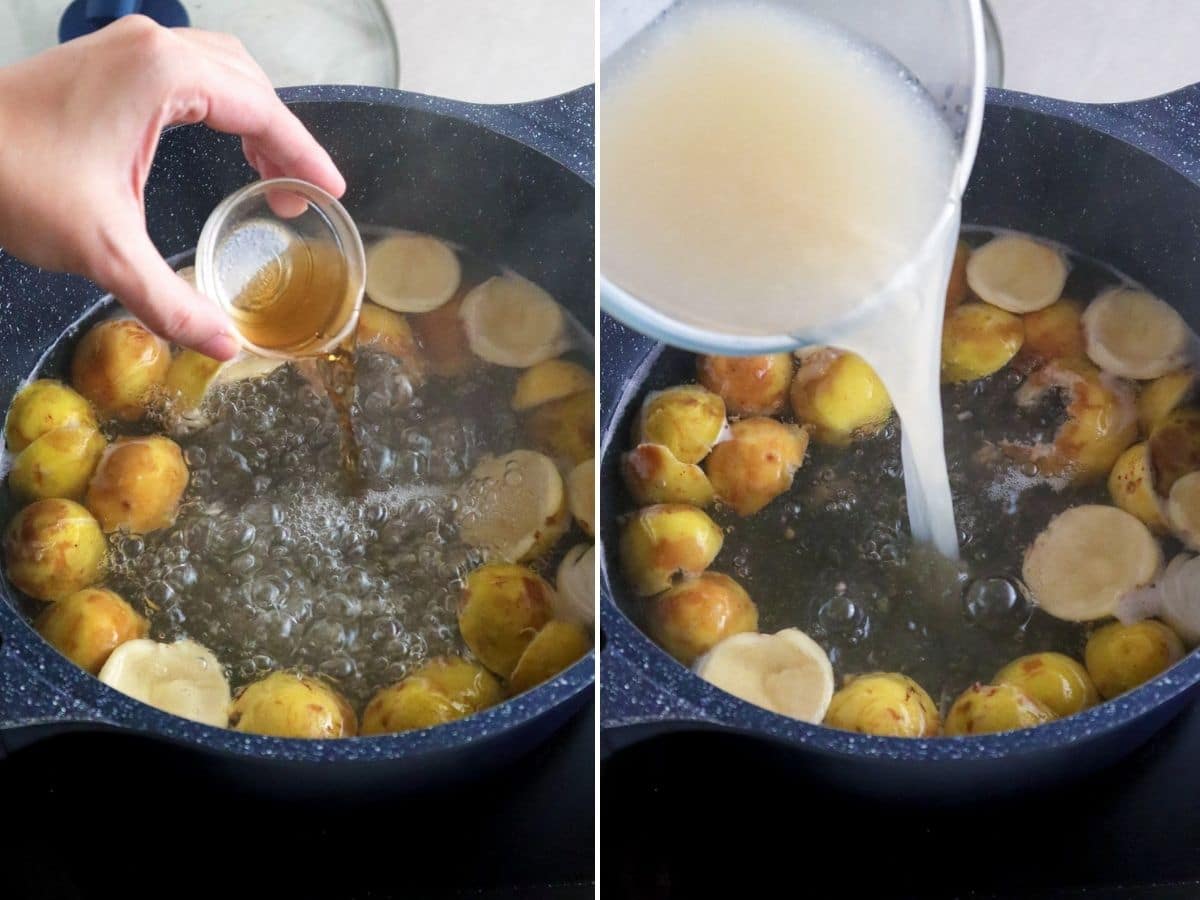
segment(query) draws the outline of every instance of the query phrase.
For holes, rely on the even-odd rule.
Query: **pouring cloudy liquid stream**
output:
[[[959,224],[960,199],[953,187],[957,156],[951,133],[927,94],[892,60],[815,19],[765,6],[746,4],[692,10],[626,46],[614,60],[600,100],[601,264],[607,278],[669,317],[722,334],[753,337],[787,334],[856,352],[871,364],[887,387],[902,423],[902,453],[910,526],[914,539],[956,560],[958,543],[943,442],[939,382],[942,307]]]

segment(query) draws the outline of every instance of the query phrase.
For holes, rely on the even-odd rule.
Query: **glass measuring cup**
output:
[[[294,359],[332,353],[339,350],[356,328],[365,286],[365,255],[360,233],[345,208],[328,193],[300,179],[278,178],[251,183],[230,195],[217,206],[202,229],[194,263],[198,289],[228,312],[244,348],[255,354],[271,358]]]
[[[957,159],[949,187],[949,197],[938,221],[930,229],[925,244],[913,254],[914,259],[926,258],[933,243],[944,239],[948,223],[957,219],[961,196],[973,164],[981,125],[986,77],[984,20],[980,0],[914,0],[905,4],[902,17],[893,5],[869,0],[755,0],[760,5],[794,9],[843,30],[895,59],[931,98],[950,131]],[[740,327],[737,333],[724,333],[674,316],[655,306],[653,297],[638,297],[609,276],[604,260],[603,221],[601,227],[600,288],[602,306],[607,312],[644,334],[691,351],[731,355],[753,355],[787,350],[811,343],[831,343],[841,329],[877,312],[881,303],[894,293],[890,284],[859,301],[840,321],[828,323],[821,334],[751,333]],[[751,0],[610,0],[602,6],[600,42],[602,58],[600,116],[604,111],[603,91],[612,74],[614,57],[630,44],[662,25],[664,17],[693,7],[737,5]],[[902,267],[893,274],[893,281],[904,282],[911,275]]]

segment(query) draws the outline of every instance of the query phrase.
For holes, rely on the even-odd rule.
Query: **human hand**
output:
[[[157,252],[146,231],[143,192],[161,129],[170,124],[204,122],[216,130],[241,135],[246,158],[263,178],[289,176],[307,180],[339,197],[346,183],[327,154],[276,95],[267,77],[234,37],[191,29],[164,29],[143,16],[127,16],[93,34],[69,42],[0,71],[0,246],[23,260],[48,269],[85,275],[110,292],[130,311],[161,336],[221,360],[232,358],[239,351],[232,325],[221,310],[179,278]]]

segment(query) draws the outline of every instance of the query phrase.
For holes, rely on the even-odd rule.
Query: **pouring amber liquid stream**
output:
[[[342,465],[354,489],[362,484],[358,469],[359,448],[353,431],[352,408],[355,396],[354,358],[359,290],[352,280],[344,254],[330,241],[293,241],[284,253],[276,256],[256,271],[230,305],[230,315],[242,336],[255,346],[295,360],[314,360],[323,385],[337,413],[341,427]]]

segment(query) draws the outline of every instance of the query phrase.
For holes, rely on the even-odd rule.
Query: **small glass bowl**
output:
[[[286,267],[286,255],[297,242],[332,244],[344,259],[354,299],[330,331],[329,340],[311,348],[311,355],[336,350],[356,327],[365,287],[365,252],[359,231],[345,208],[331,195],[302,179],[276,178],[251,183],[225,198],[207,219],[199,239],[194,262],[197,287],[201,293],[217,302],[236,321],[234,303],[246,287],[269,266]],[[244,348],[255,354],[273,358],[293,359],[296,354],[257,345],[239,333],[238,338]]]

